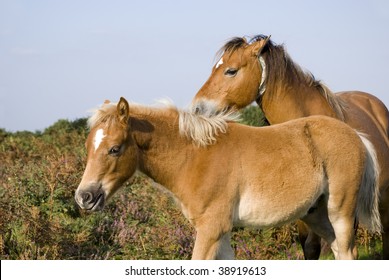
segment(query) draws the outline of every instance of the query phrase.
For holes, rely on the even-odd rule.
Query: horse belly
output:
[[[303,199],[300,195],[298,201],[288,201],[289,197],[278,197],[275,195],[272,197],[264,198],[257,194],[249,193],[242,196],[238,205],[236,206],[234,216],[234,225],[239,226],[259,228],[264,228],[278,226],[294,221],[306,215],[311,207],[312,207],[320,195],[319,187],[315,191],[307,195]]]

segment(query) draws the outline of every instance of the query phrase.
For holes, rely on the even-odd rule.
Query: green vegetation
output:
[[[113,197],[103,212],[89,214],[79,210],[74,201],[74,193],[81,179],[85,162],[85,153],[84,142],[87,134],[85,118],[74,121],[60,120],[42,132],[24,132],[10,133],[0,128],[0,259],[189,259],[193,248],[195,232],[176,206],[171,198],[146,177],[138,175]],[[263,230],[236,229],[233,233],[232,244],[238,259],[302,259],[303,255],[299,244],[295,224],[278,228]],[[381,245],[380,237],[367,234],[363,229],[358,231],[358,240],[362,259],[378,259]],[[259,125],[260,111],[253,106],[243,111],[243,122],[252,125]]]

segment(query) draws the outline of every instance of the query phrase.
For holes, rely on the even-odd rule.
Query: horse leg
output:
[[[383,257],[384,260],[389,260],[389,188],[388,188],[386,193],[381,193],[380,210],[381,221],[383,229],[382,235]]]
[[[333,252],[336,259],[353,259],[356,257],[353,252],[354,248],[354,219],[351,214],[349,218],[341,214],[342,211],[334,211],[328,212],[327,203],[323,196],[318,200],[316,209],[302,219],[314,232],[328,242]]]
[[[359,226],[357,218],[355,218],[354,221],[354,242],[353,253],[354,259],[358,259],[359,255],[358,254],[358,250],[357,246],[355,242],[358,230],[358,226]]]
[[[311,212],[304,217],[302,219],[311,230],[318,236],[324,239],[327,243],[331,245],[331,247],[336,259],[338,255],[338,252],[334,230],[329,220],[328,215],[327,209],[323,199],[319,199],[317,203],[317,207]]]
[[[356,257],[354,245],[354,225],[352,219],[346,219],[340,218],[335,221],[330,221],[329,217],[324,217],[324,219],[311,219],[312,217],[305,218],[305,220],[315,233],[319,235],[330,244],[331,249],[336,259],[355,259]]]
[[[221,237],[220,241],[219,250],[218,248],[216,259],[219,260],[230,260],[234,259],[235,256],[234,251],[231,246],[230,233],[231,232],[228,232]]]
[[[357,200],[357,197],[343,192],[331,195],[331,191],[326,206],[326,211],[328,214],[328,218],[335,235],[335,240],[330,244],[336,259],[357,259],[357,250],[355,246],[355,231],[356,223],[355,216]]]
[[[231,247],[230,242],[230,231],[225,232],[220,228],[215,226],[215,224],[210,221],[201,227],[196,227],[197,232],[192,257],[193,260],[218,259],[234,259],[234,253]]]
[[[335,234],[336,238],[335,240],[336,244],[331,244],[331,248],[336,248],[337,254],[335,255],[337,259],[356,259],[356,250],[354,250],[354,226],[353,219],[347,218],[339,218],[334,221],[331,221]]]
[[[383,245],[382,243],[383,249],[383,259],[385,260],[389,260],[389,227],[385,227],[383,230],[385,231],[382,234],[382,239]]]
[[[319,259],[321,251],[321,240],[320,236],[316,235],[303,221],[299,220],[297,223],[298,230],[299,236],[299,240],[303,250],[304,254],[304,258],[307,260],[315,260]]]

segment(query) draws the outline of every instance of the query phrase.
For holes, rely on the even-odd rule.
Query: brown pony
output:
[[[381,194],[380,209],[381,219],[383,226],[383,259],[389,259],[389,171],[389,151],[388,147],[389,115],[387,108],[379,99],[367,93],[356,91],[342,92],[335,95],[324,85],[309,73],[302,70],[289,56],[282,45],[275,45],[267,36],[259,35],[248,41],[243,38],[235,38],[226,43],[220,51],[220,57],[213,69],[210,77],[199,91],[192,102],[195,112],[212,111],[220,111],[228,109],[240,109],[256,101],[261,108],[270,124],[277,124],[290,120],[312,115],[325,115],[344,121],[353,128],[366,134],[376,149],[380,166],[383,171],[380,177],[380,190]],[[309,232],[303,224],[299,222],[299,231],[305,257],[309,259],[317,259],[320,254],[320,238]]]
[[[103,209],[107,199],[138,169],[170,191],[179,203],[183,213],[195,228],[197,233],[192,259],[234,258],[234,253],[230,244],[230,233],[233,226],[273,227],[301,219],[330,244],[337,259],[353,259],[354,221],[356,216],[372,230],[377,232],[381,228],[378,209],[378,168],[374,149],[368,140],[343,123],[332,118],[318,116],[295,120],[280,125],[261,128],[248,127],[230,121],[234,119],[231,114],[220,114],[208,117],[182,111],[170,106],[166,108],[153,108],[130,104],[122,97],[118,104],[106,103],[89,119],[90,132],[86,142],[87,154],[87,164],[80,184],[75,194],[75,199],[81,208],[92,211]]]

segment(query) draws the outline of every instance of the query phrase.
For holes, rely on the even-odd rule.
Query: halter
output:
[[[264,58],[261,56],[259,56],[258,60],[259,60],[262,70],[260,86],[259,86],[257,99],[261,97],[263,97],[262,96],[266,90],[265,79],[266,81],[267,73],[266,64]]]

